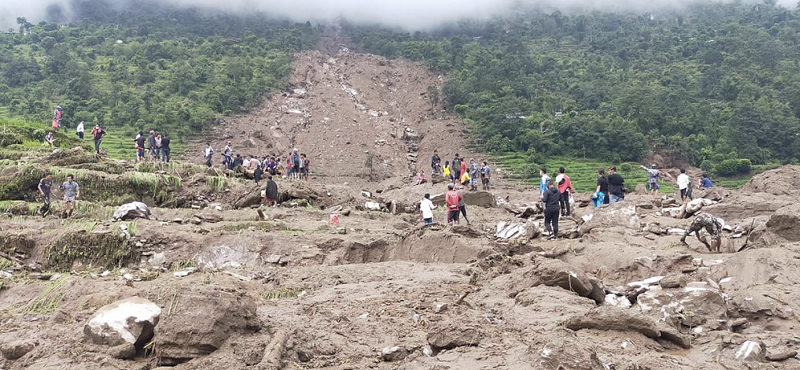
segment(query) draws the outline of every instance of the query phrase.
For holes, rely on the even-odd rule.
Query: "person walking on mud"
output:
[[[76,202],[79,197],[80,193],[80,188],[77,182],[74,181],[74,176],[71,174],[67,174],[67,180],[59,187],[63,192],[64,201],[64,205],[61,214],[62,218],[70,218],[74,211]]]
[[[204,151],[204,155],[207,167],[212,167],[212,158],[214,151],[210,143],[207,143],[207,145]]]
[[[96,154],[100,154],[100,147],[102,140],[102,138],[107,134],[104,130],[103,131],[99,125],[100,124],[96,124],[94,128],[91,133],[92,133],[93,137]]]
[[[546,239],[551,240],[557,239],[558,235],[558,224],[560,211],[561,195],[559,192],[557,187],[553,184],[552,180],[548,180],[546,185],[547,187],[543,194],[543,198],[545,218],[545,228],[551,235]]]
[[[52,175],[48,173],[41,179],[38,185],[38,189],[43,199],[43,203],[41,207],[37,210],[37,214],[45,217],[49,214],[50,204],[50,199],[52,184]]]

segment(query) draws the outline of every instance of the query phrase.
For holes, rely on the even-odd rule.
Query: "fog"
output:
[[[559,10],[566,13],[577,10],[582,11],[645,12],[667,8],[674,9],[696,1],[726,1],[724,0],[173,0],[169,3],[208,7],[227,11],[242,12],[251,12],[255,10],[286,17],[298,21],[325,21],[340,17],[356,23],[377,23],[389,26],[405,28],[410,31],[430,28],[463,18],[482,19],[505,12],[516,4],[532,5],[551,10]],[[0,0],[0,29],[17,28],[16,17],[26,17],[29,22],[36,23],[43,20],[46,8],[54,3],[61,3],[64,9],[68,9],[67,0]],[[796,5],[795,0],[777,0],[782,5],[791,9]],[[126,0],[112,0],[124,4]]]

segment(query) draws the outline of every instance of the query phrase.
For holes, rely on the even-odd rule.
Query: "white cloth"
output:
[[[430,199],[423,199],[420,204],[420,211],[421,209],[423,219],[433,218],[433,214],[432,210],[436,208]]]
[[[205,157],[209,157],[214,152],[212,148],[210,146],[205,148]]]
[[[690,181],[689,176],[684,173],[681,173],[677,178],[677,183],[679,187],[679,189],[685,189],[690,185]]]
[[[242,167],[246,168],[250,168],[250,164],[251,160],[249,158],[245,158],[243,161]]]
[[[84,132],[84,123],[82,120],[78,125],[76,129],[76,132]]]

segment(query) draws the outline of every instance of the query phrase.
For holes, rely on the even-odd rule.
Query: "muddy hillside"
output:
[[[446,182],[439,178],[414,186],[413,173],[428,166],[434,147],[446,159],[458,151],[467,158],[484,158],[466,150],[465,124],[442,112],[432,93],[440,88],[443,79],[417,64],[329,48],[296,55],[291,90],[269,97],[253,114],[226,120],[210,138],[218,154],[229,139],[236,154],[257,156],[286,154],[295,147],[310,157],[311,176],[307,182],[277,177],[280,206],[266,208],[248,170],[224,171],[217,154],[210,169],[198,163],[133,163],[96,157],[82,149],[23,152],[2,160],[0,242],[0,369],[440,369],[654,369],[799,369],[800,241],[799,166],[787,166],[756,176],[740,190],[694,190],[695,200],[684,204],[671,195],[628,195],[623,202],[593,208],[589,194],[576,194],[572,217],[561,218],[559,239],[548,240],[538,193],[503,180],[503,168],[496,168],[491,191],[463,192],[469,221],[447,226],[443,204]],[[46,218],[38,215],[37,184],[48,171],[57,185],[72,173],[82,190],[71,219],[61,219],[62,202],[53,202]],[[710,252],[692,233],[682,245],[681,238],[699,214],[709,215],[721,227],[721,251]],[[430,193],[436,208],[432,227],[424,229],[417,210],[424,193]],[[63,197],[54,185],[54,200]]]

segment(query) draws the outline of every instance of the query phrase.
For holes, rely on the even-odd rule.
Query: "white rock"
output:
[[[765,352],[762,346],[758,342],[750,341],[749,340],[744,342],[736,352],[734,357],[738,360],[745,361],[758,361],[762,362],[765,361]]]
[[[380,204],[376,202],[366,202],[365,205],[365,209],[372,210],[380,210],[381,208]]]
[[[128,220],[138,218],[142,218],[149,219],[150,211],[146,204],[139,202],[133,202],[122,205],[114,212],[112,219],[115,220]]]
[[[173,272],[173,275],[176,277],[184,277],[189,275],[193,273],[197,270],[195,267],[190,267],[179,271]]]
[[[626,296],[619,296],[615,294],[606,294],[604,304],[623,308],[627,308],[631,307],[631,303]]]
[[[145,299],[137,297],[131,297],[105,306],[100,308],[94,316],[84,327],[84,334],[86,339],[95,343],[113,346],[125,344],[134,344],[152,338],[154,328],[159,320],[161,309],[158,305]]]

